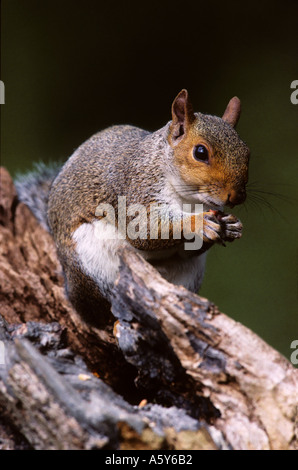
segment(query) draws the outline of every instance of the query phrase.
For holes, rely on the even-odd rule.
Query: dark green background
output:
[[[88,0],[82,2],[66,0],[3,0],[2,5],[1,44],[2,78],[6,87],[6,104],[1,106],[2,116],[1,154],[2,162],[12,173],[28,169],[34,161],[66,159],[78,145],[93,133],[111,124],[128,123],[151,130],[161,127],[170,119],[171,101],[182,88],[188,88],[195,110],[221,115],[229,99],[236,94],[242,99],[243,111],[238,128],[240,135],[251,146],[250,182],[257,182],[258,189],[284,195],[285,199],[263,194],[266,200],[257,204],[249,198],[244,207],[235,209],[244,224],[244,237],[225,248],[215,247],[209,254],[207,271],[201,294],[215,301],[221,310],[250,327],[289,358],[291,353],[290,344],[297,336],[297,192],[298,106],[290,102],[290,83],[298,78],[298,1],[203,2],[193,1],[108,2]]]

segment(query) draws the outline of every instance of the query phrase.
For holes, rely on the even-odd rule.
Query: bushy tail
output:
[[[25,174],[21,174],[17,175],[14,182],[18,195],[19,199],[29,207],[37,219],[44,228],[49,231],[49,228],[47,218],[47,206],[50,189],[53,181],[62,167],[62,163],[52,163],[47,165],[43,163],[37,163],[33,165],[33,170]]]

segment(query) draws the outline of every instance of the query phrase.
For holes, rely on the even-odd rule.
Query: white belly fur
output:
[[[117,276],[119,268],[119,257],[117,250],[129,244],[126,240],[112,239],[115,238],[114,228],[105,222],[100,220],[96,220],[91,223],[85,223],[78,227],[73,234],[73,238],[76,243],[76,251],[81,264],[81,269],[96,282],[100,289],[104,294],[107,286],[112,287]],[[169,257],[160,259],[156,259],[156,254],[150,257],[150,252],[144,252],[140,250],[136,250],[146,259],[153,264],[163,277],[173,284],[182,285],[191,291],[197,292],[201,284],[204,273],[206,258],[206,253],[199,256],[186,257],[180,257],[177,249],[169,250]]]

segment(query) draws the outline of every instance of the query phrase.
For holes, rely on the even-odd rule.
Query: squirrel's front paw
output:
[[[241,237],[242,235],[242,231],[243,227],[241,221],[235,216],[231,214],[226,214],[228,215],[223,215],[219,217],[219,220],[221,224],[221,228],[222,232],[221,235],[221,239],[224,241],[232,242],[232,241]]]
[[[222,240],[222,229],[221,225],[214,212],[210,211],[204,213],[203,218],[203,242],[206,243],[220,243]]]

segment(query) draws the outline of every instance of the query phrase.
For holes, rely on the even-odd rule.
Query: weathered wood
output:
[[[10,327],[2,320],[0,339],[5,342],[5,365],[0,366],[0,407],[5,418],[12,421],[14,425],[34,449],[60,450],[77,449],[127,449],[135,447],[145,449],[176,448],[186,448],[190,445],[196,448],[216,449],[207,427],[203,427],[176,408],[165,409],[157,405],[151,405],[136,407],[129,404],[102,381],[90,372],[82,359],[64,347],[63,329],[56,323],[44,324],[30,322],[26,324]],[[188,431],[180,434],[175,428],[181,427],[181,419]],[[29,342],[28,338],[43,351],[43,355]],[[172,424],[171,429],[166,429],[168,424]]]
[[[124,360],[121,352],[117,346],[116,341],[110,328],[105,331],[90,327],[79,317],[66,298],[64,290],[64,281],[61,267],[51,235],[41,227],[29,209],[22,203],[18,201],[15,189],[10,175],[4,168],[0,168],[0,179],[1,185],[0,202],[0,314],[10,323],[19,323],[31,321],[38,321],[47,322],[58,321],[67,331],[67,338],[74,351],[83,355],[90,367],[117,389],[129,376],[133,382],[134,370]],[[113,369],[114,365],[118,371],[117,375]]]
[[[4,319],[0,325],[0,340],[5,342],[6,362],[0,368],[0,409],[6,415],[0,420],[1,430],[7,422],[7,437],[17,428],[24,441],[20,448],[32,447],[42,449],[117,448],[230,449],[297,449],[297,408],[298,372],[288,361],[251,331],[223,314],[210,302],[166,281],[133,250],[123,250],[120,274],[115,286],[111,315],[116,326],[100,330],[85,324],[65,298],[61,270],[52,238],[37,222],[27,207],[18,202],[10,175],[1,168],[0,223],[0,313]],[[146,398],[140,407],[135,405]]]
[[[207,300],[191,293],[182,287],[174,286],[165,280],[147,263],[137,254],[127,250],[124,254],[120,277],[115,290],[115,301],[113,305],[113,313],[121,319],[117,330],[120,347],[122,341],[121,337],[124,332],[124,343],[122,347],[127,359],[138,367],[139,379],[157,372],[162,376],[161,383],[168,382],[168,389],[176,388],[194,403],[203,403],[200,412],[208,422],[211,419],[217,429],[221,430],[227,442],[235,449],[284,449],[297,447],[298,377],[298,370],[293,368],[292,364],[250,330],[222,313]],[[131,342],[127,340],[128,334],[147,345],[135,346],[136,354],[131,354]],[[173,374],[180,369],[180,364],[186,376],[179,373],[179,382],[172,387]],[[166,353],[160,354],[161,349],[156,348],[156,335],[159,335],[159,344]],[[204,404],[203,398],[209,401],[210,405]],[[179,359],[179,368],[175,365]],[[126,352],[126,344],[130,345]]]

